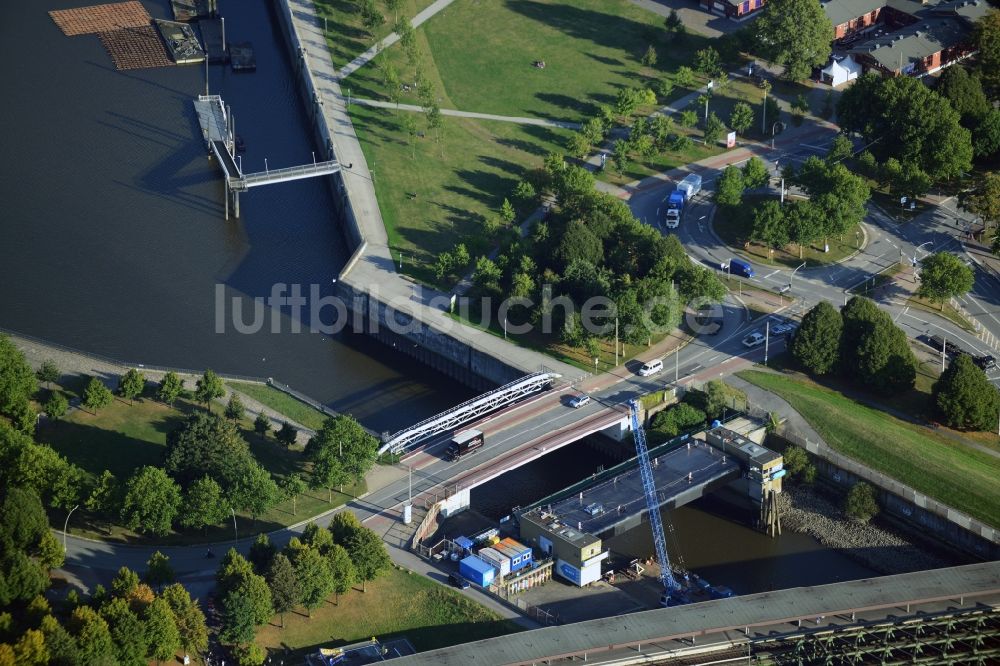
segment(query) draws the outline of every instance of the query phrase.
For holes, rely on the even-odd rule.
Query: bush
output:
[[[948,426],[960,429],[983,430],[991,429],[995,425],[1000,401],[1000,394],[990,382],[985,373],[974,364],[970,356],[962,354],[953,361],[933,386],[932,394],[939,413]]]
[[[879,511],[875,491],[872,486],[864,482],[857,482],[850,490],[847,495],[845,502],[844,511],[846,515],[860,522],[869,522]]]
[[[807,484],[811,484],[815,479],[817,472],[816,468],[812,463],[807,452],[803,448],[792,445],[785,449],[783,456],[783,465],[788,474],[789,478],[796,478]]]
[[[705,423],[706,419],[705,412],[689,404],[682,402],[664,411],[657,413],[653,420],[650,428],[669,439],[678,435],[685,431]]]

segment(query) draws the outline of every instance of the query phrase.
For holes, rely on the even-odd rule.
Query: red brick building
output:
[[[702,7],[707,10],[718,15],[727,17],[733,20],[739,21],[747,19],[752,14],[764,6],[766,0],[699,0]]]

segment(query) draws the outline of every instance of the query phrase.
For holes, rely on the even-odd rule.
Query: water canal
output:
[[[223,187],[215,167],[207,160],[190,99],[204,90],[204,69],[196,66],[117,72],[95,36],[66,37],[54,26],[45,11],[87,4],[84,0],[50,0],[45,3],[10,3],[0,28],[0,55],[5,63],[5,103],[0,107],[5,153],[0,165],[0,326],[76,348],[121,359],[279,379],[341,411],[351,412],[375,430],[395,429],[467,398],[468,390],[364,337],[293,333],[286,318],[277,333],[216,333],[215,284],[245,302],[270,295],[273,283],[321,285],[325,293],[350,252],[334,218],[327,184],[317,179],[258,189],[242,197],[242,219],[223,222]],[[309,162],[313,146],[269,0],[220,0],[229,39],[254,42],[257,73],[237,75],[220,66],[210,67],[210,87],[233,107],[238,132],[245,140],[244,169],[250,171]],[[707,501],[669,514],[686,565],[740,592],[862,577],[871,572],[807,537],[789,534],[773,541],[734,522],[726,509]],[[554,452],[475,491],[473,506],[493,519],[588,475],[613,461],[580,444]],[[610,543],[619,554],[647,556],[652,550],[647,530],[637,528]],[[166,0],[142,2],[154,17],[168,17]]]
[[[291,332],[291,321],[282,318],[279,333],[270,333],[269,322],[259,334],[239,334],[230,323],[223,334],[216,333],[215,284],[242,301],[249,322],[253,297],[269,297],[273,283],[319,285],[325,295],[350,252],[332,211],[328,186],[319,178],[256,189],[242,197],[242,220],[223,221],[223,186],[216,167],[206,157],[191,99],[204,90],[204,67],[197,65],[117,72],[95,35],[67,37],[52,23],[46,11],[98,3],[85,0],[48,0],[43,3],[12,3],[0,25],[0,56],[5,64],[5,100],[0,107],[4,152],[0,167],[0,327],[126,361],[276,378],[339,410],[352,413],[377,431],[409,424],[470,396],[466,389],[366,338]],[[210,88],[230,104],[247,149],[242,159],[246,171],[309,163],[313,146],[270,0],[220,0],[229,40],[253,42],[258,64],[256,73],[235,74],[222,65],[210,67]],[[143,1],[154,18],[168,18],[167,0]]]

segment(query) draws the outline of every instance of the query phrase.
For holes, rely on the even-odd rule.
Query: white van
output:
[[[663,370],[663,364],[662,359],[657,359],[646,362],[642,365],[638,371],[638,374],[643,377],[651,376]]]

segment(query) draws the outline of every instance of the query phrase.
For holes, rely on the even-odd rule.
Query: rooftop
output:
[[[961,42],[968,35],[969,28],[962,20],[955,18],[935,18],[918,22],[902,30],[867,41],[851,49],[850,53],[864,55],[874,60],[885,69],[892,71],[907,71],[925,58]]]
[[[842,24],[867,14],[883,7],[887,4],[887,0],[830,0],[821,4],[824,10],[834,27]]]

